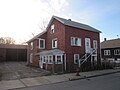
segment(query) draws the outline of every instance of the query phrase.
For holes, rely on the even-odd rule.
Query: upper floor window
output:
[[[31,42],[30,44],[30,48],[32,51],[33,47],[33,42]]]
[[[71,46],[81,46],[81,38],[75,37],[71,37]]]
[[[79,54],[74,54],[74,64],[78,64],[79,60]]]
[[[55,32],[55,28],[54,24],[52,25],[51,26],[51,33],[54,33]]]
[[[52,48],[57,48],[57,38],[56,38],[52,40]]]
[[[120,55],[120,49],[115,49],[114,51],[114,55]]]
[[[44,49],[45,47],[45,39],[39,39],[39,47],[40,49]]]
[[[104,50],[104,55],[110,55],[111,54],[110,50]]]

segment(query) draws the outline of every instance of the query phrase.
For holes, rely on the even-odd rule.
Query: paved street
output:
[[[120,73],[115,73],[113,74],[105,75],[91,78],[83,79],[79,80],[71,81],[60,83],[45,85],[37,86],[29,87],[18,89],[13,89],[16,90],[120,90]]]

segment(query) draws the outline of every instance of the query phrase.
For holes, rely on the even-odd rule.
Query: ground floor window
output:
[[[53,63],[53,56],[51,55],[46,55],[44,56],[40,56],[40,61],[41,59],[42,63],[46,63],[51,64]]]
[[[48,63],[51,64],[53,63],[53,57],[54,56],[50,55],[48,57]]]
[[[30,56],[30,63],[33,63],[33,53],[31,53]]]
[[[79,54],[74,54],[74,64],[78,64],[79,60]]]
[[[59,54],[61,55],[56,55],[55,62],[57,64],[62,64],[63,60],[62,56],[64,55]]]

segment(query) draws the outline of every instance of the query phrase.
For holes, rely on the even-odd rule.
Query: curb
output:
[[[114,71],[116,72],[112,72],[104,73],[96,75],[86,76],[74,78],[69,78],[69,81],[73,81],[83,79],[95,77],[106,75],[107,75],[120,72],[120,71]]]

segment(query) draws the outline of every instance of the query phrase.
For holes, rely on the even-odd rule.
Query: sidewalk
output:
[[[0,90],[3,90],[12,89],[26,87],[38,85],[42,85],[54,83],[69,81],[74,80],[87,78],[99,76],[104,75],[115,73],[120,72],[120,69],[110,69],[108,70],[101,70],[97,71],[83,72],[80,73],[80,76],[76,76],[76,73],[65,74],[59,75],[44,76],[41,77],[27,78],[15,80],[4,81],[0,81]]]

